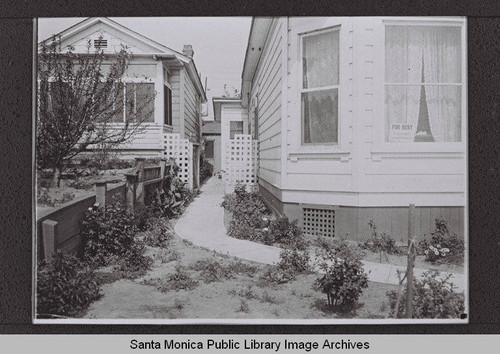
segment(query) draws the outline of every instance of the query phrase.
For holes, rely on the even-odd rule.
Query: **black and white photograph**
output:
[[[35,194],[33,324],[465,324],[469,322],[468,263],[467,18],[458,17],[132,17],[40,18],[35,20],[37,52],[34,56],[34,148]]]

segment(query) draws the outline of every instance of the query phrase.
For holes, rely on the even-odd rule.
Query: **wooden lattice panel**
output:
[[[312,208],[304,207],[303,210],[303,216],[302,225],[304,234],[316,237],[319,236],[334,237],[335,233],[335,210],[329,209]]]
[[[256,181],[256,165],[258,158],[255,153],[256,148],[255,148],[250,134],[235,134],[234,139],[229,140],[226,146],[225,152],[226,166],[226,170],[224,174],[225,189],[225,193],[232,193],[235,187],[238,182],[243,183],[247,186],[247,190],[251,190],[254,188]]]
[[[180,169],[177,176],[184,182],[186,183],[189,189],[193,189],[193,144],[187,139],[181,139],[180,134],[175,134],[171,133],[169,134],[164,134],[164,141],[165,149],[164,154],[166,159],[173,158]]]

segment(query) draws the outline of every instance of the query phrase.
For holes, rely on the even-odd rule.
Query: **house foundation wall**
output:
[[[408,206],[373,206],[365,207],[346,205],[295,203],[282,202],[281,190],[260,180],[259,190],[267,206],[275,213],[279,215],[285,215],[291,220],[298,220],[301,227],[303,227],[303,208],[323,209],[333,209],[335,214],[334,231],[336,239],[341,237],[351,240],[363,242],[372,236],[369,223],[372,219],[379,234],[385,233],[391,236],[398,242],[406,243],[408,239]],[[464,221],[465,211],[463,206],[417,206],[415,210],[415,231],[418,239],[429,238],[431,233],[435,230],[435,219],[442,218],[446,221],[452,233],[456,234],[459,238],[464,239],[465,231],[465,225]]]

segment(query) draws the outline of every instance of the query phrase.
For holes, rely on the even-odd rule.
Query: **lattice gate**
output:
[[[225,193],[229,194],[233,192],[235,187],[238,182],[243,183],[246,185],[248,192],[254,189],[257,183],[258,167],[258,141],[253,141],[251,135],[247,134],[235,134],[234,139],[230,139],[225,148],[225,164],[226,168],[224,172],[224,185]]]
[[[187,139],[181,139],[180,134],[176,133],[171,133],[167,134],[164,134],[164,141],[165,149],[164,154],[166,159],[173,158],[180,168],[178,175],[181,181],[185,182],[191,191],[193,188],[193,144]]]

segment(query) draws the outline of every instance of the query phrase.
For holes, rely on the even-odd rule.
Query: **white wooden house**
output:
[[[158,43],[107,18],[99,17],[84,20],[56,35],[61,41],[61,49],[71,45],[76,53],[86,53],[89,40],[91,44],[91,52],[96,48],[101,49],[107,54],[111,55],[119,51],[123,44],[133,55],[126,75],[123,79],[124,98],[128,87],[135,85],[134,99],[140,99],[140,93],[147,97],[154,94],[154,100],[150,100],[149,110],[153,112],[143,124],[145,129],[130,141],[119,148],[121,158],[148,157],[165,157],[165,134],[178,134],[181,139],[187,139],[191,147],[192,157],[190,164],[192,180],[191,186],[197,187],[199,180],[199,167],[201,135],[201,106],[207,99],[193,59],[194,51],[190,45],[185,45],[182,54]],[[127,111],[123,110],[123,121]]]
[[[249,111],[250,133],[259,140],[260,148],[259,188],[269,206],[276,212],[299,220],[306,233],[363,240],[371,234],[367,223],[373,219],[379,232],[387,232],[397,240],[406,240],[408,232],[408,205],[416,204],[416,233],[421,236],[434,230],[434,218],[444,217],[455,233],[463,237],[466,232],[465,206],[466,202],[467,108],[466,19],[461,17],[425,18],[372,18],[354,17],[282,18],[253,18],[242,76],[242,105]]]

